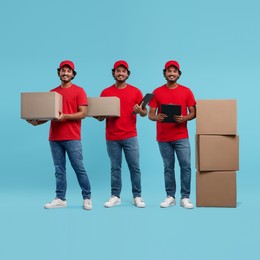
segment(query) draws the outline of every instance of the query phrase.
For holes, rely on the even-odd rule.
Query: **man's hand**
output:
[[[174,118],[174,119],[176,122],[177,123],[182,123],[188,121],[185,119],[187,118],[182,115],[178,116],[179,115],[175,115]]]
[[[37,126],[38,124],[38,120],[26,120],[27,122],[34,126]]]
[[[102,121],[107,118],[105,117],[107,116],[93,116],[93,118],[97,119],[98,121]]]
[[[45,123],[49,120],[37,120],[33,119],[35,120],[26,120],[26,121],[34,126],[37,126]]]
[[[64,120],[65,118],[65,114],[64,114],[61,112],[59,112],[59,114],[58,118],[54,119],[56,122],[60,122]]]
[[[136,104],[133,108],[133,113],[138,114],[143,117],[147,115],[147,111],[146,107],[144,108],[142,107],[143,103],[143,101],[140,105]]]
[[[167,115],[162,113],[158,113],[155,117],[156,117],[156,119],[155,121],[159,121],[162,122],[166,117],[167,119]]]
[[[140,114],[141,113],[143,109],[142,110],[142,105],[143,101],[140,105],[136,104],[133,108],[133,109],[136,114]]]

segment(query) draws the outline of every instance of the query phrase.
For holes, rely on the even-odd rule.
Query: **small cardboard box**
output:
[[[196,135],[196,166],[197,170],[202,171],[235,171],[239,169],[239,136],[219,135]]]
[[[206,172],[201,172],[197,171],[196,176],[196,207],[236,207],[236,171]]]
[[[97,116],[112,116],[119,117],[120,115],[120,99],[117,97],[88,97],[88,102],[87,115],[88,117]]]
[[[196,125],[196,134],[209,134],[230,135],[237,135],[237,104],[236,100],[197,100]]]
[[[46,120],[50,120],[55,119],[59,117],[59,112],[62,112],[62,97],[59,93],[55,92],[28,92],[26,93],[21,93],[21,118],[24,119]]]

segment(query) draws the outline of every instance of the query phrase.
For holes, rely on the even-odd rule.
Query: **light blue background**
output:
[[[1,100],[0,105],[1,119],[0,208],[0,259],[92,259],[122,260],[135,259],[253,259],[258,255],[259,221],[259,174],[257,164],[259,160],[258,112],[260,55],[259,48],[260,5],[258,0],[207,1],[203,0],[186,1],[166,0],[157,1],[139,0],[102,0],[98,1],[78,0],[43,0],[10,0],[0,2],[1,47],[0,52],[1,84]],[[238,103],[238,133],[240,137],[240,169],[237,175],[237,193],[238,205],[237,209],[221,208],[195,208],[192,212],[179,207],[179,188],[178,190],[178,206],[163,210],[158,207],[165,195],[163,183],[163,167],[155,138],[155,124],[146,118],[138,120],[138,126],[143,178],[143,196],[147,205],[147,209],[138,209],[132,206],[128,170],[124,162],[123,169],[123,180],[122,205],[112,209],[104,209],[103,204],[110,194],[109,160],[106,151],[104,136],[104,124],[90,118],[84,119],[82,135],[85,163],[92,186],[94,208],[90,213],[81,209],[81,195],[73,172],[68,164],[68,208],[59,210],[43,210],[43,204],[54,197],[54,178],[52,161],[47,140],[49,124],[35,128],[20,119],[20,92],[48,91],[60,84],[56,71],[60,61],[66,59],[74,60],[78,74],[73,82],[85,88],[88,96],[99,96],[102,89],[112,84],[111,67],[118,58],[128,60],[132,74],[128,81],[146,93],[163,84],[162,70],[165,62],[171,58],[179,61],[183,72],[180,83],[191,88],[197,99],[236,99]],[[192,200],[195,204],[195,177],[194,148],[195,120],[188,124],[193,154]]]

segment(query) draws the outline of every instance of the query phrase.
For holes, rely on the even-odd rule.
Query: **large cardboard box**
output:
[[[217,135],[196,135],[196,166],[197,170],[202,171],[235,171],[239,169],[239,136]]]
[[[236,207],[236,171],[207,172],[201,172],[197,171],[196,176],[196,207]]]
[[[230,135],[237,135],[237,104],[236,100],[197,100],[196,126],[196,134],[209,134]]]
[[[55,119],[59,117],[59,113],[62,112],[62,97],[59,93],[55,92],[28,92],[26,93],[21,93],[21,118],[24,119],[46,120],[50,120]]]
[[[114,116],[119,117],[120,115],[120,99],[117,97],[88,97],[88,103],[87,116],[91,117],[92,116]]]

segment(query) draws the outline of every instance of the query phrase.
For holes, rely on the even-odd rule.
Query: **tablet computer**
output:
[[[168,123],[175,123],[176,121],[174,120],[174,116],[176,115],[180,116],[181,114],[181,105],[171,104],[161,104],[161,113],[165,114],[168,116],[161,122]]]
[[[144,109],[146,105],[147,105],[154,95],[155,94],[149,93],[147,93],[143,98],[141,102],[139,104],[140,106],[143,101],[142,109],[143,108]]]

